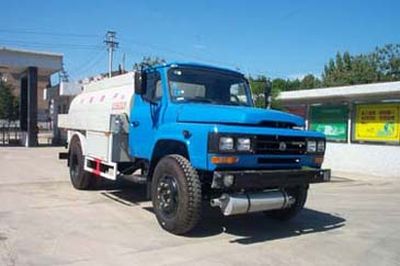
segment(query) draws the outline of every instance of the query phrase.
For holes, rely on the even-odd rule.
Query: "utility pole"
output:
[[[127,54],[123,53],[122,60],[122,70],[124,74],[125,72],[125,67],[126,55]]]
[[[115,50],[115,48],[118,48],[119,43],[115,41],[116,39],[116,32],[114,31],[107,31],[104,42],[106,44],[109,55],[109,68],[108,66],[109,73],[109,77],[113,76],[112,75],[112,69],[113,57],[113,53]]]

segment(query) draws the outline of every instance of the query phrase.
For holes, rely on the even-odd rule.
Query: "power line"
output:
[[[173,54],[177,55],[181,57],[188,58],[201,61],[205,63],[215,64],[222,65],[234,68],[236,69],[238,66],[238,64],[233,63],[204,57],[183,52],[168,48],[164,46],[154,44],[150,44],[136,41],[131,39],[122,38],[120,39],[125,40],[129,42],[129,44],[139,47],[143,48],[144,47],[151,50],[156,51],[157,51],[157,54],[163,56],[160,52],[161,50],[165,53]],[[133,51],[131,48],[123,47],[128,50]]]
[[[207,63],[220,64],[238,69],[238,64],[215,59],[216,58],[208,58],[179,51],[161,45],[147,43],[129,38],[122,38],[130,44],[137,47],[149,49],[157,52],[157,54],[163,56],[163,55],[158,52],[162,51],[168,54],[174,54],[184,58],[189,58]],[[99,45],[83,43],[69,43],[65,42],[51,43],[20,40],[0,40],[0,44],[9,45],[18,45],[35,48],[70,49],[95,50],[103,49],[103,47]],[[0,29],[0,32],[6,33],[17,34],[45,35],[50,36],[66,37],[89,38],[98,38],[102,35],[92,34],[80,34],[72,33],[40,31],[24,29]],[[112,72],[113,54],[119,44],[116,40],[116,32],[112,31],[108,31],[104,43],[106,44],[109,55],[109,76]],[[267,71],[256,70],[257,73],[252,74],[259,74],[266,75]],[[127,47],[125,49],[129,50],[132,54],[137,54],[137,52]],[[241,66],[240,69],[244,69]]]
[[[87,38],[97,38],[101,37],[101,35],[91,34],[82,34],[70,33],[50,32],[43,31],[27,30],[16,30],[4,29],[0,29],[0,32],[12,34],[23,34],[42,35],[54,36],[67,37]]]
[[[98,54],[94,56],[91,56],[89,60],[87,60],[83,65],[82,63],[79,67],[75,67],[73,71],[73,73],[76,75],[73,75],[77,77],[78,75],[85,76],[87,72],[91,71],[95,65],[97,65],[104,57],[105,53],[104,49],[103,51],[98,52]]]
[[[15,40],[6,40],[0,39],[0,44],[11,45],[20,45],[33,47],[58,48],[63,47],[79,49],[102,49],[102,46],[98,45],[83,44],[73,43],[55,43],[35,42],[31,41]]]
[[[105,52],[103,51],[101,51],[97,56],[92,59],[89,63],[79,70],[77,70],[81,73],[86,72],[92,70],[94,66],[95,66],[101,61],[104,59]]]
[[[83,43],[53,42],[42,42],[22,40],[18,39],[10,40],[0,39],[0,46],[5,45],[19,46],[29,48],[45,48],[65,50],[76,49],[91,50],[95,51],[104,50],[103,46],[94,44]],[[78,67],[72,70],[72,74],[77,74],[71,76],[76,76],[84,74],[89,70],[93,69],[94,66],[100,62],[104,54],[105,53],[98,53],[91,56],[90,55],[90,59],[86,61],[86,63],[82,64]],[[45,32],[17,31],[23,33],[42,34],[60,36],[88,37],[100,37],[97,35],[68,34],[59,33],[61,34],[55,33]],[[14,31],[9,31],[0,29],[0,32],[16,32]],[[63,78],[69,78],[64,75]]]

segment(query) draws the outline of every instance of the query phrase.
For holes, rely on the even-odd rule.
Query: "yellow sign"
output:
[[[356,109],[355,140],[368,141],[391,142],[400,142],[400,104],[363,104],[358,106],[357,104]]]

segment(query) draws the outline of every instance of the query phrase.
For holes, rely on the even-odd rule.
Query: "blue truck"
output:
[[[115,180],[125,178],[146,184],[148,195],[151,199],[155,215],[160,225],[169,232],[180,235],[190,232],[201,219],[203,206],[207,204],[220,209],[224,215],[232,215],[259,212],[280,220],[289,220],[304,208],[310,183],[330,182],[330,169],[321,169],[326,142],[324,134],[306,130],[303,118],[276,110],[255,108],[248,80],[243,74],[228,69],[196,64],[170,63],[132,72],[90,84],[73,100],[68,114],[59,118],[59,126],[68,130],[68,151],[59,156],[68,160],[72,185],[78,189],[92,189],[99,177]]]

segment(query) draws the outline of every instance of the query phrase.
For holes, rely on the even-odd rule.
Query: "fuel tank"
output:
[[[63,128],[81,130],[86,130],[104,132],[110,132],[110,119],[111,115],[125,115],[129,121],[130,112],[133,107],[133,97],[135,89],[134,72],[130,72],[125,74],[90,83],[84,86],[83,92],[76,96],[71,103],[68,114],[59,116],[59,127]]]

